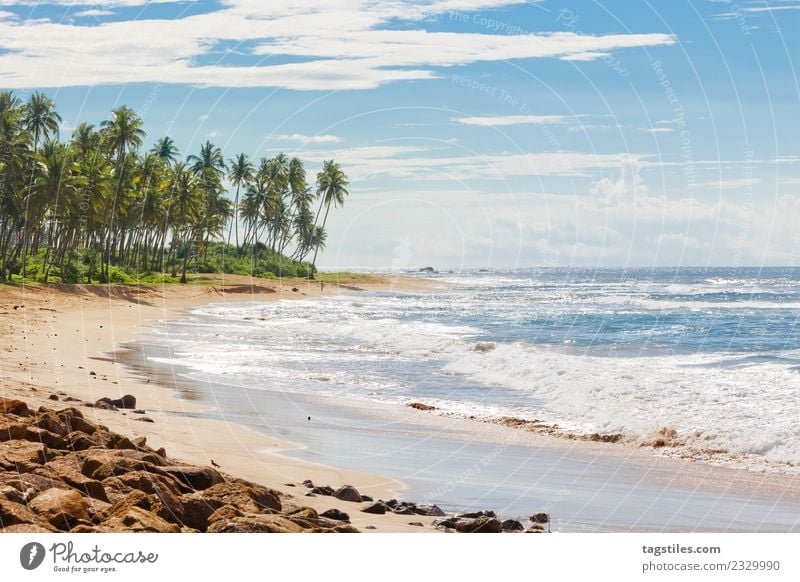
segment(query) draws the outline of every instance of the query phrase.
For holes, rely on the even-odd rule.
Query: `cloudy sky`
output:
[[[800,91],[796,70],[800,57],[800,0],[593,1],[519,0],[223,0],[208,2],[121,0],[0,0],[0,87],[25,93],[41,88],[57,101],[66,136],[81,121],[100,122],[118,104],[130,105],[145,119],[149,143],[170,134],[186,155],[210,138],[230,157],[242,150],[258,158],[282,151],[302,157],[313,174],[325,159],[336,158],[351,178],[349,199],[329,220],[328,248],[321,262],[326,267],[515,267],[550,265],[766,265],[800,263]]]

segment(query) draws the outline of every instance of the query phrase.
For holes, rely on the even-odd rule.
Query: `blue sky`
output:
[[[56,98],[66,134],[80,121],[100,122],[118,104],[130,105],[145,119],[149,142],[170,134],[186,155],[210,138],[230,157],[242,150],[256,157],[283,151],[303,158],[313,174],[325,159],[336,158],[352,179],[346,207],[332,215],[323,266],[413,268],[428,265],[441,267],[797,264],[800,247],[797,224],[800,207],[800,88],[798,81],[800,1],[612,1],[416,0],[407,2],[368,0],[161,2],[94,0],[60,1],[0,0],[0,86],[22,93],[40,88]]]

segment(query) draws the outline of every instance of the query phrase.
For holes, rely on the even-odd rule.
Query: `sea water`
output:
[[[152,358],[163,364],[178,364],[205,381],[242,385],[252,389],[398,403],[423,402],[445,412],[488,419],[509,416],[540,421],[577,434],[619,433],[634,441],[650,442],[664,427],[674,431],[674,442],[702,459],[703,452],[754,468],[793,471],[800,460],[800,268],[683,268],[679,269],[544,269],[446,272],[435,275],[441,283],[423,291],[350,292],[329,298],[211,305],[194,309],[188,318],[156,326],[153,339],[168,347],[169,354]]]

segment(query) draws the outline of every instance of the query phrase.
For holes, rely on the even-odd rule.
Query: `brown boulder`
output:
[[[456,531],[462,533],[502,533],[502,524],[498,519],[485,516],[482,516],[474,519],[459,519],[455,524]]]
[[[66,426],[57,415],[57,414],[51,411],[48,411],[38,415],[36,420],[35,425],[40,428],[56,434],[59,436],[63,437],[67,435],[69,431]]]
[[[0,528],[0,534],[7,533],[51,533],[55,530],[53,528],[49,529],[37,524],[23,523],[25,524],[16,524],[4,528]]]
[[[44,444],[51,448],[61,450],[66,449],[66,443],[65,439],[58,435],[45,429],[33,426],[27,428],[24,438],[29,441],[34,442],[39,442]]]
[[[334,492],[333,496],[340,500],[359,503],[362,502],[362,498],[357,489],[351,485],[344,485]]]
[[[0,498],[0,527],[6,528],[18,524],[33,524],[39,521],[35,514],[26,506],[9,500]]]
[[[31,500],[29,507],[43,519],[55,527],[63,531],[67,531],[73,527],[79,522],[89,522],[88,504],[76,490],[52,488],[42,492]]]
[[[219,520],[210,525],[208,529],[208,533],[298,533],[304,531],[302,527],[285,517],[276,515],[256,515],[252,516],[237,517],[230,520]]]
[[[29,409],[26,403],[19,400],[0,397],[0,414],[12,414],[18,416],[29,416],[33,413]]]
[[[194,496],[207,501],[213,500],[219,502],[219,506],[226,505],[232,505],[246,512],[260,513],[266,510],[281,511],[280,493],[258,485],[236,480],[216,484],[201,493],[196,493]]]
[[[104,521],[99,525],[113,531],[140,532],[169,533],[178,533],[182,530],[178,525],[168,522],[152,512],[136,506],[125,506],[115,511]]]
[[[21,422],[8,419],[4,419],[0,418],[0,442],[12,440],[24,439],[26,437],[27,425]]]
[[[382,515],[387,512],[388,508],[384,502],[378,501],[367,506],[361,511],[370,514],[375,514]]]
[[[214,511],[207,519],[207,525],[221,520],[231,520],[236,517],[241,517],[244,515],[242,511],[235,507],[230,505],[225,505]]]
[[[80,473],[77,462],[74,458],[62,457],[53,460],[43,467],[34,472],[61,481],[70,487],[77,490],[83,495],[104,501],[108,500],[103,484],[97,481],[87,477]]]
[[[25,473],[29,472],[48,461],[51,456],[46,445],[39,443],[34,443],[23,440],[10,440],[0,445],[0,468],[21,473]]]
[[[83,451],[99,445],[98,442],[90,438],[88,434],[76,431],[68,434],[65,440],[65,448],[72,451]]]
[[[204,490],[223,482],[224,480],[220,473],[211,467],[189,466],[169,466],[161,469],[166,473],[173,476],[186,485],[195,490]]]

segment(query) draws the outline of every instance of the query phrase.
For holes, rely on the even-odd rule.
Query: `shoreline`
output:
[[[339,293],[340,285],[326,282],[323,292],[317,283],[299,279],[265,280],[225,275],[218,283],[206,285],[79,286],[57,285],[0,286],[0,397],[21,399],[35,406],[51,407],[57,403],[49,398],[55,395],[91,402],[107,397],[114,399],[133,393],[138,405],[153,422],[142,422],[139,415],[83,407],[87,418],[127,437],[145,436],[154,448],[166,447],[175,458],[191,464],[208,465],[213,459],[228,473],[277,490],[321,512],[342,504],[329,497],[305,497],[298,485],[307,479],[337,487],[349,484],[376,498],[390,499],[405,488],[401,482],[382,476],[314,463],[278,454],[301,445],[263,435],[247,427],[196,417],[207,408],[177,396],[168,384],[162,385],[131,374],[114,360],[113,354],[120,344],[138,338],[139,331],[154,321],[183,317],[188,309],[216,302],[244,302],[329,296]],[[350,513],[353,527],[375,526],[377,532],[419,531],[419,526],[410,526],[408,516],[389,514],[376,516],[355,511]],[[378,277],[372,282],[359,281],[357,285],[341,285],[345,290],[415,288],[426,285],[421,279]],[[414,520],[429,525],[433,518],[414,516]]]
[[[178,394],[176,377],[150,382],[121,365],[116,355],[121,344],[137,338],[141,330],[156,320],[185,317],[187,309],[212,303],[324,297],[338,293],[340,287],[328,283],[325,294],[307,281],[258,281],[226,276],[226,286],[148,286],[138,289],[106,287],[64,289],[59,286],[9,287],[0,294],[0,312],[15,316],[0,323],[0,371],[7,382],[3,387],[3,395],[24,393],[31,400],[26,383],[42,389],[54,376],[53,392],[61,391],[93,401],[104,396],[114,398],[132,392],[155,423],[134,422],[133,416],[92,409],[88,412],[117,432],[147,437],[154,446],[167,446],[175,457],[190,463],[207,464],[214,458],[231,474],[274,488],[289,496],[303,495],[296,485],[307,479],[336,486],[349,484],[374,497],[388,498],[407,490],[402,479],[310,461],[301,444],[276,438],[236,422],[203,418],[211,409],[193,400],[190,394]],[[800,481],[790,474],[754,472],[659,455],[639,447],[571,439],[473,419],[437,414],[402,406],[357,402],[338,403],[358,414],[427,427],[421,438],[432,435],[464,443],[493,443],[561,454],[612,459],[646,471],[649,483],[727,493],[733,489],[754,496],[765,496],[800,502]],[[354,527],[376,526],[378,531],[422,531],[403,515],[374,516],[351,512]],[[431,287],[425,279],[407,278],[381,278],[379,283],[340,286],[348,293],[357,290],[417,290]],[[302,502],[322,511],[332,506],[330,498],[303,498]],[[25,362],[14,360],[19,333],[23,334]],[[50,352],[55,352],[56,361],[47,363]],[[431,519],[415,519],[430,526]],[[46,402],[44,393],[36,401]]]

